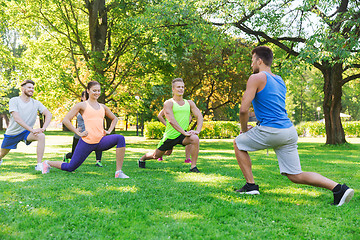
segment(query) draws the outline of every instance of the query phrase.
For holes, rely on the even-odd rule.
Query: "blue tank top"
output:
[[[267,81],[265,87],[260,92],[256,93],[255,97],[252,102],[257,120],[260,121],[260,125],[276,128],[288,128],[294,126],[288,117],[286,112],[285,105],[286,87],[284,82],[280,76],[273,76],[267,72],[263,71],[267,77]]]

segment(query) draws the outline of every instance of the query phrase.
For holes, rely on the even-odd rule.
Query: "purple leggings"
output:
[[[92,151],[104,151],[109,149],[115,146],[116,144],[117,148],[125,147],[125,138],[121,135],[114,134],[112,135],[107,135],[102,138],[99,143],[95,144],[89,144],[80,139],[76,147],[70,162],[68,163],[62,163],[61,168],[61,170],[67,171],[71,172],[77,169],[86,159]]]

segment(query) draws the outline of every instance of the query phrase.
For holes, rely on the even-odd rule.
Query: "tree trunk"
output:
[[[342,109],[341,103],[343,80],[342,75],[343,71],[342,64],[338,63],[331,65],[328,63],[324,63],[322,71],[324,78],[324,98],[323,107],[325,119],[326,137],[326,144],[341,144],[346,143],[344,130],[343,129],[340,116],[340,113]]]
[[[88,2],[88,3],[87,7],[89,11],[89,32],[91,43],[91,50],[95,52],[101,52],[105,50],[105,46],[107,34],[107,14],[105,6],[105,0],[95,0]]]

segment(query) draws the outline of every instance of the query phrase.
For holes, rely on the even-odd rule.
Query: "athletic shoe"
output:
[[[192,172],[196,173],[200,173],[200,172],[196,166],[195,167],[190,169],[189,171]]]
[[[119,170],[115,172],[115,178],[128,178],[130,177],[125,174],[124,173],[122,170]]]
[[[259,186],[255,184],[256,185],[251,185],[247,183],[240,189],[234,191],[241,193],[239,194],[245,194],[258,195],[260,194],[259,190]]]
[[[63,162],[69,163],[68,162],[70,161],[66,158],[66,154],[64,154],[63,157]]]
[[[161,157],[157,159],[159,160],[157,161],[163,161],[163,158]]]
[[[35,167],[35,170],[38,171],[42,171],[43,167],[43,164],[42,163],[38,163]]]
[[[345,203],[347,203],[350,201],[354,194],[354,190],[350,188],[345,184],[344,183],[341,187],[340,191],[336,192],[333,193],[334,197],[334,201],[333,205],[341,206],[342,205]]]
[[[145,168],[146,161],[145,163],[145,161],[141,161],[139,158],[138,162],[139,168]]]
[[[51,169],[50,165],[49,165],[47,160],[43,162],[42,163],[42,174],[46,174],[50,172],[50,167]]]
[[[0,167],[3,161],[1,158],[0,163]]]
[[[102,163],[99,161],[97,162],[96,162],[95,166],[99,167],[103,167]]]
[[[186,158],[184,162],[187,163],[191,163],[191,159],[189,157],[187,160]]]

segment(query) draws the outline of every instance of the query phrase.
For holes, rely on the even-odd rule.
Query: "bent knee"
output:
[[[73,165],[68,164],[64,166],[64,164],[62,164],[61,169],[62,170],[66,171],[71,172],[75,171],[78,167]]]
[[[44,133],[40,133],[35,136],[35,140],[39,141],[44,140],[45,140],[45,134]]]
[[[199,143],[199,139],[198,135],[191,135],[190,138],[190,142],[193,143]]]
[[[297,184],[302,183],[302,178],[301,174],[286,174],[286,175],[291,182],[292,180],[292,182]]]
[[[125,139],[123,135],[118,135],[118,139],[117,148],[124,147],[126,146]]]

